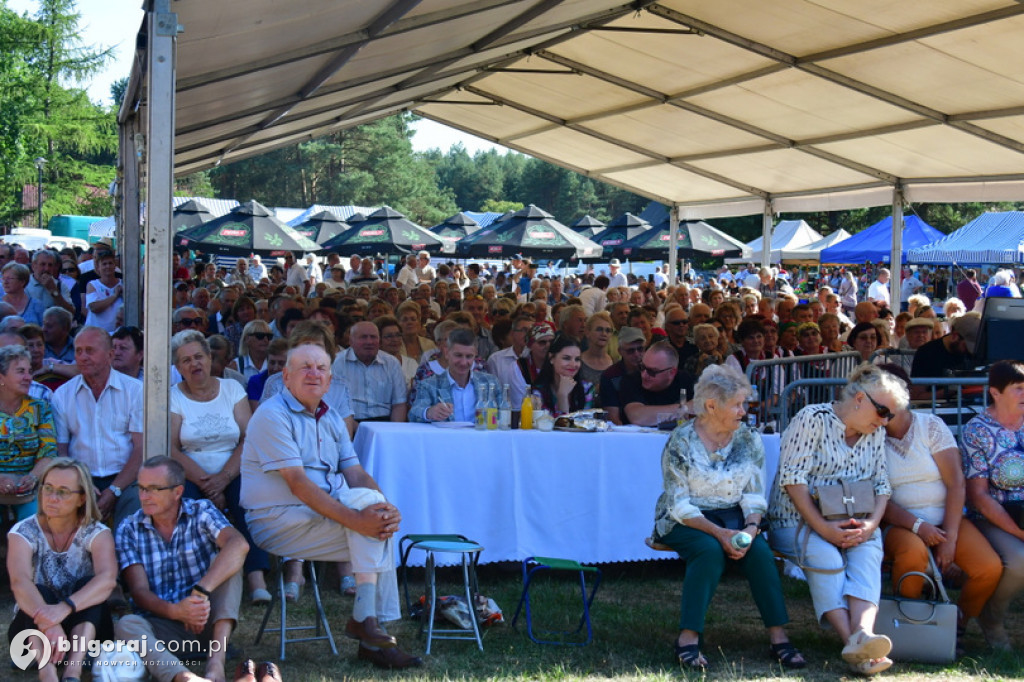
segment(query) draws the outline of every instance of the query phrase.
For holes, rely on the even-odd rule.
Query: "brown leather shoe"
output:
[[[361,645],[359,645],[357,659],[368,661],[377,667],[388,669],[401,669],[422,666],[424,661],[419,657],[405,652],[396,646],[390,648],[373,650]]]
[[[396,646],[396,639],[381,628],[375,617],[369,617],[360,623],[351,617],[346,624],[345,629],[346,636],[353,639],[357,639],[361,642],[370,646],[381,648],[391,648]]]

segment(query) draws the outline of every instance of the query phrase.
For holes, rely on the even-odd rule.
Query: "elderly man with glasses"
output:
[[[679,371],[679,357],[674,347],[667,340],[652,345],[644,354],[639,367],[639,374],[625,377],[620,388],[620,400],[623,406],[624,422],[646,426],[656,426],[659,421],[659,415],[686,411],[686,402],[693,398],[694,379],[684,371]]]
[[[625,326],[620,329],[617,334],[618,349],[621,359],[608,368],[602,375],[599,394],[601,398],[602,408],[607,412],[609,420],[616,424],[629,423],[623,421],[622,403],[620,396],[620,389],[625,378],[638,374],[640,362],[646,346],[646,340],[642,331],[638,328]]]
[[[668,336],[668,340],[678,353],[680,366],[686,363],[688,359],[699,354],[699,350],[690,337],[690,322],[688,313],[680,306],[674,305],[669,307],[665,314],[664,328]]]

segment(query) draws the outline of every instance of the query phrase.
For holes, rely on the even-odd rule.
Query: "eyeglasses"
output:
[[[498,309],[493,312],[494,317],[495,316],[505,316],[510,315],[510,311],[502,309]]]
[[[253,332],[249,334],[249,338],[254,338],[258,340],[261,340],[265,341],[273,339],[273,334],[268,332]]]
[[[77,274],[78,272],[79,271],[75,268],[62,268],[61,272],[64,274]]]
[[[390,340],[394,339],[398,339],[402,338],[403,335],[400,333],[392,333],[390,334],[385,334],[380,338]]]
[[[138,486],[137,490],[139,494],[154,494],[161,491],[170,490],[178,486]]]
[[[597,333],[604,333],[609,334],[613,332],[614,331],[612,328],[608,327],[596,327],[592,330]]]
[[[201,325],[202,321],[200,317],[193,317],[191,318],[181,318],[178,323],[185,326],[197,327]]]
[[[511,331],[514,333],[528,333],[530,330],[530,328],[524,328],[515,328]]]
[[[619,347],[620,354],[642,354],[644,351],[643,345],[639,345],[635,347]]]
[[[53,496],[63,501],[73,495],[83,493],[83,489],[73,490],[64,487],[56,488],[49,484],[45,484],[41,486],[41,494],[44,496]]]
[[[890,420],[895,416],[888,407],[877,402],[865,391],[862,391],[875,408],[877,414],[881,419]]]
[[[668,367],[660,369],[653,369],[645,365],[641,362],[639,367],[641,372],[647,374],[648,376],[655,377],[665,372],[675,369],[674,367]]]
[[[685,325],[689,323],[689,319],[683,319],[681,320],[671,320],[666,323],[674,326],[678,326]]]

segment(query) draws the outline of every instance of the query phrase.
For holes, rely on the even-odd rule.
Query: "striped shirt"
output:
[[[142,565],[153,593],[166,602],[176,603],[188,595],[193,587],[208,571],[218,551],[217,538],[221,531],[232,526],[222,513],[208,499],[195,500],[182,498],[177,523],[169,542],[165,541],[153,525],[152,518],[140,510],[124,519],[118,527],[115,539],[120,571],[137,564]]]

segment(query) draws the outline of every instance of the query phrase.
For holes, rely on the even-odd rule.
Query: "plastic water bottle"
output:
[[[498,427],[498,407],[497,400],[495,395],[496,391],[496,387],[492,386],[487,390],[486,417],[486,426],[487,430],[496,430]]]
[[[512,412],[509,400],[509,385],[504,383],[498,403],[498,428],[501,430],[511,430]]]
[[[730,544],[734,549],[741,550],[748,548],[751,544],[753,540],[751,535],[743,531],[733,534],[730,540]]]

